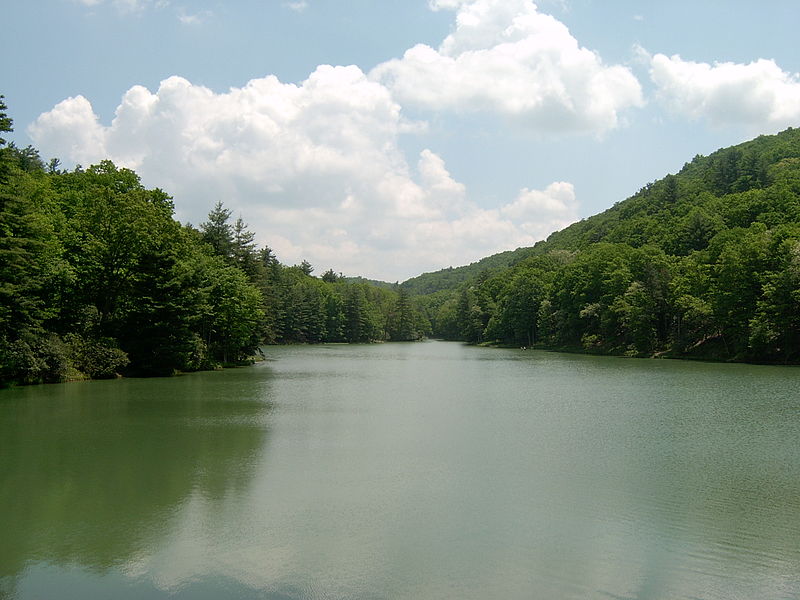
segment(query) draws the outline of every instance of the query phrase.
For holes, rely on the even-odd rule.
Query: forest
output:
[[[800,353],[800,130],[791,129],[693,159],[678,173],[652,183],[606,211],[565,228],[533,246],[488,257],[471,265],[424,274],[398,285],[344,277],[331,269],[317,278],[309,262],[283,266],[269,247],[257,247],[254,232],[219,201],[198,227],[176,221],[171,197],[163,189],[145,189],[136,173],[108,162],[63,171],[57,158],[45,163],[34,147],[20,148],[0,137],[0,385],[136,375],[163,375],[249,363],[263,344],[410,341],[430,336],[447,340],[632,356],[661,356],[735,361],[798,363]],[[0,95],[0,135],[13,129]]]
[[[777,135],[765,136],[694,159],[675,174],[652,183],[610,209],[552,234],[546,241],[461,268],[425,274],[401,284],[411,292],[418,289],[435,337],[476,343],[499,344],[629,356],[662,356],[750,362],[793,363],[800,361],[800,130],[791,128]]]
[[[262,344],[339,342],[410,341],[431,334],[430,326],[405,290],[395,285],[374,286],[359,279],[348,280],[331,270],[316,278],[308,261],[291,267],[281,264],[269,247],[256,247],[255,235],[241,218],[235,219],[221,201],[211,208],[207,220],[197,227],[175,221],[172,198],[160,189],[145,189],[136,173],[108,162],[62,171],[56,158],[45,164],[35,147],[19,148],[0,137],[0,386],[126,375],[151,376],[245,364],[253,360]],[[12,131],[13,123],[0,95],[0,134]]]

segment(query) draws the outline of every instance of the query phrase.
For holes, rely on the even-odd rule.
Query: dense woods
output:
[[[331,270],[317,277],[308,261],[291,267],[281,264],[269,247],[258,247],[246,223],[218,202],[198,228],[175,221],[172,198],[160,189],[145,189],[136,173],[107,161],[84,169],[61,170],[57,158],[45,163],[33,147],[21,149],[0,138],[0,384],[45,382],[130,375],[161,375],[249,362],[264,343],[409,341],[430,335],[445,339],[641,356],[658,355],[797,364],[800,359],[800,130],[791,129],[704,156],[697,156],[678,173],[651,184],[605,212],[572,225],[531,248],[502,253],[467,266],[421,275],[398,286],[342,276]],[[0,133],[13,130],[0,97]]]
[[[118,374],[162,375],[249,362],[263,343],[366,342],[388,340],[415,340],[429,332],[429,326],[404,290],[345,279],[331,270],[315,278],[311,264],[283,266],[268,247],[257,247],[254,233],[220,201],[197,228],[174,220],[171,196],[159,189],[145,189],[136,173],[105,161],[85,169],[61,170],[57,159],[45,164],[35,148],[20,149],[0,138],[0,384],[62,381],[69,379],[114,377]],[[0,96],[0,132],[12,131],[12,123]]]
[[[800,130],[790,129],[774,136],[765,136],[705,157],[697,156],[678,173],[643,187],[637,194],[602,213],[557,232],[533,247],[502,254],[466,267],[430,273],[404,283],[410,289],[429,293],[421,297],[436,336],[448,339],[640,356],[661,355],[761,362],[797,363],[800,359]]]

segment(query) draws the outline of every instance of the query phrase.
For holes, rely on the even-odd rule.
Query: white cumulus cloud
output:
[[[55,154],[65,157],[77,164],[86,164],[106,155],[105,140],[105,132],[87,99],[80,95],[63,100],[50,111],[41,115],[34,124],[29,127],[28,132],[34,140],[46,140],[47,146],[55,150]]]
[[[433,10],[456,10],[456,23],[453,32],[444,39],[437,49],[421,43],[406,51],[403,57],[380,64],[371,73],[372,78],[385,84],[399,101],[434,110],[481,111],[500,114],[540,131],[570,131],[600,134],[619,125],[621,110],[643,104],[640,84],[628,68],[620,65],[605,65],[597,53],[580,46],[564,24],[551,16],[541,13],[530,0],[431,0],[429,4]]]
[[[676,55],[670,57],[657,53],[650,60],[650,74],[661,100],[674,112],[695,119],[704,119],[714,126],[736,125],[763,132],[772,131],[800,124],[800,76],[782,70],[773,60],[760,59],[748,64],[721,62],[712,65],[707,63],[687,61]]]
[[[531,244],[578,217],[574,191],[569,183],[555,183],[540,191],[525,189],[504,208],[484,209],[470,199],[466,187],[451,176],[442,157],[427,148],[410,162],[400,149],[399,137],[415,127],[404,119],[390,91],[355,67],[320,66],[300,85],[283,83],[273,76],[253,80],[221,94],[177,76],[165,79],[154,93],[142,86],[134,86],[124,94],[110,125],[100,123],[88,100],[80,96],[67,99],[39,117],[27,130],[43,154],[86,165],[107,158],[137,171],[147,186],[159,186],[174,195],[179,219],[199,224],[218,199],[248,222],[262,243],[270,244],[282,261],[292,264],[307,258],[320,272],[329,268],[348,273],[399,281],[424,271],[466,263],[498,251]]]
[[[520,224],[521,229],[537,240],[545,238],[549,233],[561,229],[578,220],[578,206],[573,185],[566,182],[554,182],[544,190],[531,190],[525,187],[521,190],[516,200],[504,206],[500,210],[501,215]]]

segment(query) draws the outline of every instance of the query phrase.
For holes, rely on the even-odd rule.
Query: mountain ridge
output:
[[[775,135],[762,135],[736,145],[719,149],[707,156],[697,155],[677,172],[647,184],[631,196],[594,215],[582,219],[529,246],[501,252],[482,258],[467,265],[445,268],[421,274],[400,283],[413,295],[425,295],[448,289],[453,289],[484,272],[511,267],[529,257],[558,249],[573,251],[601,241],[624,243],[637,247],[652,243],[665,244],[672,254],[684,255],[703,243],[701,228],[714,232],[719,229],[713,213],[719,211],[710,197],[701,196],[704,192],[718,198],[732,193],[739,194],[763,187],[781,166],[782,161],[800,160],[800,129],[789,128]],[[688,217],[692,208],[701,208],[678,234],[687,236],[700,235],[694,239],[667,239],[669,233],[651,223],[645,227],[639,221],[644,214],[650,216],[657,211],[665,226],[668,216]],[[746,216],[727,215],[731,223],[744,224]],[[793,163],[783,163],[783,167],[793,168]],[[633,231],[639,226],[640,232]]]

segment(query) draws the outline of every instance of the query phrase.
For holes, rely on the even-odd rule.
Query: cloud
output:
[[[760,132],[776,131],[800,123],[800,79],[798,75],[785,72],[772,60],[761,59],[747,64],[726,62],[710,64],[683,60],[680,56],[657,54],[650,59],[650,75],[657,88],[657,93],[661,101],[675,113],[694,119],[704,119],[714,127],[741,126]]]
[[[252,80],[244,86],[220,94],[176,76],[163,81],[155,93],[138,85],[126,91],[110,125],[101,124],[87,99],[81,96],[66,99],[39,117],[27,130],[43,154],[86,165],[107,158],[138,171],[146,185],[160,187],[174,195],[179,219],[199,224],[218,199],[250,223],[262,243],[269,244],[286,264],[308,259],[320,272],[328,269],[395,281],[449,265],[464,264],[492,253],[531,244],[578,217],[574,192],[569,183],[555,183],[540,191],[525,189],[504,208],[483,209],[470,199],[467,188],[451,176],[442,157],[426,148],[410,163],[400,149],[399,137],[416,126],[407,122],[390,92],[356,67],[320,66],[300,85],[283,83],[273,76]]]
[[[41,115],[28,131],[33,139],[46,139],[49,146],[57,149],[59,155],[67,157],[76,164],[87,164],[106,154],[105,143],[105,133],[96,116],[89,101],[81,95],[63,100],[50,111]]]
[[[515,201],[500,208],[500,214],[504,217],[508,218],[519,224],[520,228],[536,240],[545,238],[549,233],[561,229],[578,220],[578,206],[573,185],[566,182],[553,182],[544,190],[531,190],[527,188],[522,189]]]
[[[304,12],[308,7],[308,2],[305,0],[286,2],[284,6],[295,12]]]
[[[168,0],[73,0],[88,7],[93,7],[105,4],[113,6],[121,13],[126,14],[140,12],[149,7],[164,8],[169,4]]]
[[[206,22],[214,16],[212,11],[208,10],[203,10],[196,13],[187,13],[184,9],[180,9],[177,14],[177,17],[180,23],[189,26],[193,26],[200,25]]]
[[[643,104],[640,84],[628,68],[619,65],[605,66],[597,53],[580,46],[564,24],[551,16],[540,13],[530,0],[430,0],[429,5],[433,10],[456,10],[456,21],[454,31],[436,49],[421,43],[407,50],[402,58],[380,64],[370,73],[370,77],[385,84],[399,102],[437,111],[485,112],[498,114],[541,132],[578,132],[600,134],[618,126],[620,111]]]

